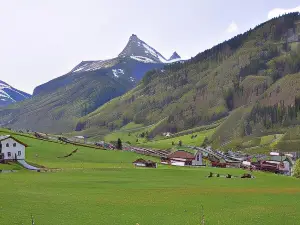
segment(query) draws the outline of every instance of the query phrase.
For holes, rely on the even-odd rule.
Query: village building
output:
[[[71,138],[71,140],[79,143],[86,143],[86,137],[84,136],[73,136],[75,137]]]
[[[136,160],[132,163],[137,167],[146,167],[157,168],[157,163],[153,161],[149,160],[145,160],[141,158]]]
[[[202,152],[200,151],[198,151],[194,154],[191,153],[183,150],[179,150],[170,154],[166,157],[161,158],[161,162],[162,164],[166,164],[178,166],[199,166],[203,165]]]
[[[291,170],[294,164],[293,160],[292,159],[289,155],[290,154],[284,154],[275,152],[271,152],[270,155],[270,160],[266,161],[270,163],[278,164],[281,171],[285,174],[289,175],[291,174]]]
[[[167,137],[171,137],[173,135],[169,132],[165,132],[164,134],[163,132],[163,136]]]
[[[13,137],[9,135],[5,136],[0,136],[0,162],[3,162],[17,160],[25,160],[25,151],[26,147],[29,147],[26,144]]]

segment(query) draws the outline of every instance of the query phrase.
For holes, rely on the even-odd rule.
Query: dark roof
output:
[[[190,159],[194,159],[195,157],[194,155],[186,151],[182,150],[178,150],[178,151],[172,153],[168,155],[168,158],[175,158]]]
[[[132,163],[156,163],[153,161],[149,160],[145,160],[141,158],[140,158],[136,160]]]
[[[26,147],[28,147],[28,145],[20,141],[14,137],[10,135],[5,135],[7,136],[0,136],[0,141],[2,141],[6,140],[10,138],[23,145]]]

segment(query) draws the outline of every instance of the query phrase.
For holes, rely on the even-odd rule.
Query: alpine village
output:
[[[168,59],[135,34],[131,35],[126,46],[119,55],[111,59],[81,62],[67,73],[36,87],[31,96],[0,80],[0,224],[11,225],[39,224],[43,225],[122,224],[142,225],[155,224],[209,224],[242,225],[265,224],[300,224],[300,86],[300,14],[296,12],[282,15],[269,20],[245,32],[200,53],[189,59],[183,59],[176,52]]]

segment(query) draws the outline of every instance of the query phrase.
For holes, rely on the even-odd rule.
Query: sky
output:
[[[101,60],[115,57],[120,53],[127,43],[131,34],[135,34],[141,39],[154,48],[168,59],[175,50],[181,57],[187,59],[217,44],[251,28],[271,18],[290,11],[300,11],[300,0],[254,0],[250,1],[230,0],[128,0],[11,0],[0,0],[0,80],[4,81],[14,87],[31,94],[36,86],[67,73],[83,60]]]

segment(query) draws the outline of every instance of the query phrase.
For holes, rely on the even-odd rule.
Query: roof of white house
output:
[[[10,135],[6,135],[4,136],[0,136],[0,142],[6,140],[10,138],[23,145],[26,147],[28,147],[28,145],[24,143]]]
[[[0,136],[0,141],[5,140],[11,137],[9,136],[11,135],[6,135],[4,136]]]

